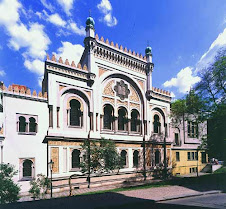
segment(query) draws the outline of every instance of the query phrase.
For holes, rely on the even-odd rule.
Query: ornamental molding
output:
[[[129,97],[130,101],[139,102],[140,102],[139,96],[138,95],[134,88],[131,86],[130,90],[131,88],[131,93]]]
[[[127,84],[122,80],[118,82],[117,80],[115,87],[114,85],[114,87],[115,93],[116,91],[116,96],[118,96],[121,100],[125,100],[124,99],[128,98],[128,96],[130,92],[130,91]]]
[[[124,105],[122,106],[128,107],[128,102],[126,101],[117,100],[117,106]]]
[[[111,80],[111,82],[110,80],[104,88],[103,93],[105,95],[111,96],[115,96],[115,92],[113,91],[112,86],[114,84],[114,80]]]
[[[114,107],[114,101],[116,101],[112,98],[107,97],[103,97],[102,100],[103,103],[109,103],[113,105]]]
[[[130,109],[131,109],[135,108],[139,110],[140,108],[140,104],[132,103],[130,103]]]

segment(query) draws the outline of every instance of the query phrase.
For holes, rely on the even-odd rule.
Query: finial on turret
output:
[[[86,21],[86,37],[93,37],[94,39],[95,35],[94,32],[95,28],[94,30],[95,22],[94,20],[91,16],[91,11],[89,11],[89,16]]]
[[[152,63],[152,49],[149,45],[149,41],[147,41],[147,46],[145,50],[146,59],[148,63]]]

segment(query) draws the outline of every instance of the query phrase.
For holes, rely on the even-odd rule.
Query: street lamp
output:
[[[51,158],[51,161],[48,163],[50,168],[51,174],[51,199],[52,197],[52,177],[53,165],[54,163]]]

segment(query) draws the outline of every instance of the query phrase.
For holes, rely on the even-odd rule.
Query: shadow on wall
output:
[[[67,209],[71,208],[82,209],[105,209],[124,208],[133,209],[138,208],[140,209],[149,208],[153,209],[158,208],[173,209],[177,209],[181,208],[181,205],[166,204],[162,203],[157,203],[153,200],[149,200],[131,197],[128,197],[122,194],[109,192],[109,193],[98,194],[88,195],[83,195],[71,197],[59,198],[47,200],[41,200],[37,201],[29,202],[14,203],[5,205],[0,205],[1,209],[39,209]],[[183,206],[183,209],[199,208],[201,207],[187,206]]]

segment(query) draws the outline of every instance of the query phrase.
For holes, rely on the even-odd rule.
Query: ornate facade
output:
[[[28,180],[40,173],[49,175],[48,161],[53,160],[53,178],[62,179],[79,172],[79,164],[82,159],[81,143],[89,137],[92,140],[98,140],[103,137],[110,140],[114,140],[121,155],[125,160],[125,166],[119,171],[132,173],[144,167],[144,155],[146,159],[145,166],[149,169],[153,169],[164,161],[164,145],[168,167],[171,168],[174,155],[175,129],[170,126],[170,106],[171,98],[170,93],[152,86],[152,74],[154,67],[152,60],[152,51],[150,47],[146,48],[144,56],[121,46],[101,37],[100,40],[94,29],[94,22],[90,16],[86,23],[86,36],[84,40],[85,48],[79,64],[61,59],[57,60],[55,56],[47,57],[45,64],[45,70],[42,88],[42,92],[37,94],[35,90],[31,95],[31,91],[24,86],[14,85],[7,88],[2,83],[1,88],[2,96],[1,103],[2,107],[0,139],[1,145],[1,161],[14,164],[19,173],[15,178],[22,186],[22,191],[27,191],[29,184]],[[197,147],[199,143],[198,138],[192,149]]]

